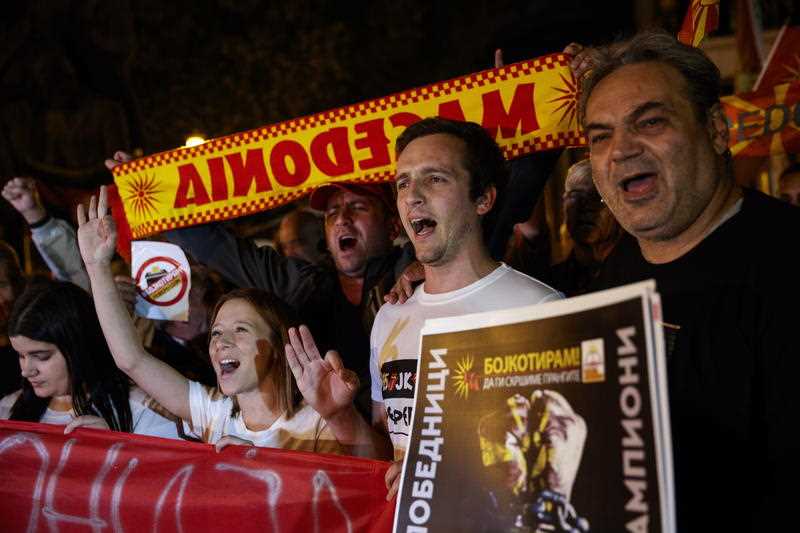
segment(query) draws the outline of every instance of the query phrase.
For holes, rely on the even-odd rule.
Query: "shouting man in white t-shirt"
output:
[[[484,242],[482,222],[491,211],[506,177],[504,158],[497,144],[478,124],[434,118],[423,120],[407,128],[397,141],[397,206],[402,223],[415,249],[417,260],[423,265],[425,281],[403,305],[384,305],[376,316],[371,335],[371,372],[374,427],[390,436],[395,462],[387,473],[388,500],[396,493],[412,420],[413,401],[421,329],[426,319],[459,315],[535,304],[560,298],[558,292],[536,280],[492,259]],[[336,391],[332,384],[340,367],[335,358],[330,366],[331,353],[322,361],[305,330],[301,338],[291,331],[292,346],[287,348],[287,354],[301,390],[314,387],[319,391],[318,403],[339,404],[326,390]],[[340,423],[355,425],[344,413]],[[331,406],[321,405],[322,410],[330,410]]]
[[[426,319],[474,313],[541,303],[559,298],[560,294],[542,283],[492,259],[484,242],[482,227],[483,218],[490,214],[506,177],[505,162],[499,147],[479,124],[436,119],[424,120],[408,128],[398,139],[396,185],[399,216],[425,272],[425,281],[403,305],[384,305],[379,312],[372,329],[370,366],[372,381],[373,423],[385,427],[392,441],[395,463],[387,475],[391,498],[396,490],[398,477],[409,436],[421,329]]]

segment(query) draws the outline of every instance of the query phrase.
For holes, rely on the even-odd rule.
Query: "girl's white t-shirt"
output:
[[[210,388],[198,382],[190,381],[189,399],[191,415],[191,422],[183,425],[187,435],[195,436],[204,442],[213,444],[226,435],[234,436],[252,442],[255,446],[314,452],[343,454],[344,452],[322,417],[304,401],[288,420],[285,413],[267,429],[258,431],[247,429],[241,411],[232,417],[233,402],[231,398],[224,395],[216,388]]]

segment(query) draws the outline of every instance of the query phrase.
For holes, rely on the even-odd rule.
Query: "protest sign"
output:
[[[135,307],[136,314],[143,317],[158,320],[187,321],[189,312],[189,292],[191,288],[191,275],[189,263],[181,248],[173,244],[150,241],[135,241],[132,245],[132,275],[137,291],[137,297]]]
[[[663,335],[660,322],[660,304],[652,281],[537,306],[427,321],[422,334],[413,427],[404,467],[394,531],[412,532],[433,531],[521,532],[558,531],[674,531],[674,503]]]

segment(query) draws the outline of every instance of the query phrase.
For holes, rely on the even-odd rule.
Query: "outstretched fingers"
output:
[[[97,199],[95,195],[91,195],[88,211],[88,216],[89,220],[93,220],[97,218]]]
[[[305,365],[311,362],[311,357],[307,354],[303,343],[297,329],[293,327],[288,329],[288,334],[290,342],[290,345],[296,355],[297,360],[301,365]]]
[[[99,198],[97,208],[97,217],[101,219],[107,215],[108,211],[108,197],[107,188],[104,184],[100,187]]]
[[[300,339],[302,341],[303,349],[311,361],[321,359],[320,354],[315,342],[312,334],[308,327],[304,325],[300,325],[299,329]]]
[[[285,344],[285,352],[288,364],[295,378],[298,382],[302,379],[304,372],[304,367],[301,363],[299,359],[297,354],[291,344]]]

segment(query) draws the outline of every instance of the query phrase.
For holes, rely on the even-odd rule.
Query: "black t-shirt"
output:
[[[769,531],[767,524],[794,524],[794,508],[788,506],[800,492],[796,466],[800,447],[794,435],[797,422],[800,345],[800,321],[795,308],[798,302],[798,270],[789,259],[800,234],[800,210],[754,191],[747,190],[739,212],[716,229],[687,254],[667,264],[653,265],[644,259],[634,238],[625,236],[605,264],[593,288],[600,289],[653,278],[662,299],[665,328],[678,520],[678,531]]]

